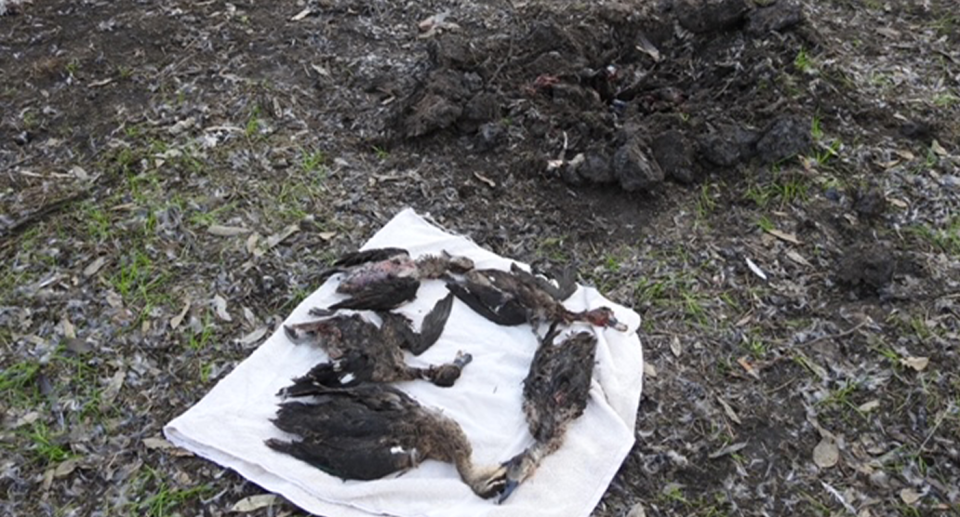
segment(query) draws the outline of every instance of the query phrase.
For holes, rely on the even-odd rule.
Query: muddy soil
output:
[[[316,273],[338,253],[353,249],[402,207],[411,206],[496,252],[543,265],[577,264],[581,279],[644,316],[640,335],[647,361],[635,446],[593,515],[919,515],[960,513],[960,335],[960,31],[953,1],[661,0],[622,2],[420,2],[330,0],[263,3],[0,1],[0,438],[0,510],[11,515],[222,515],[242,501],[263,503],[252,515],[299,515],[300,510],[280,499],[248,499],[264,490],[162,441],[160,427],[195,402],[247,355],[316,284]]]

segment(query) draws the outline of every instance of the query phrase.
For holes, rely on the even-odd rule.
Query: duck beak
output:
[[[613,328],[621,332],[625,332],[628,330],[628,326],[624,323],[617,320],[615,317],[611,316],[607,323],[607,327]]]
[[[505,485],[497,500],[497,504],[502,504],[516,489],[520,484],[518,481],[508,478],[507,479]]]

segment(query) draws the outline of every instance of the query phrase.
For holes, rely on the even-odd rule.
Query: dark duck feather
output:
[[[452,256],[445,252],[438,256],[427,255],[414,260],[406,250],[399,248],[382,248],[349,253],[334,262],[333,266],[320,274],[321,281],[337,273],[344,274],[337,288],[337,292],[350,297],[329,307],[330,310],[346,309],[384,311],[395,308],[415,298],[422,279],[437,279],[449,272],[457,274],[463,273],[473,268],[473,263],[469,258]]]
[[[287,402],[280,405],[274,424],[283,431],[298,436],[292,441],[270,439],[265,443],[273,449],[290,455],[342,479],[370,480],[411,469],[428,458],[454,464],[463,481],[481,498],[497,497],[505,487],[506,466],[477,467],[472,461],[472,446],[459,424],[438,412],[424,407],[408,395],[390,385],[366,384],[350,388],[330,389],[317,392],[313,403]]]
[[[557,334],[555,322],[542,340],[531,363],[529,372],[524,382],[523,394],[524,398],[523,407],[529,430],[535,440],[534,444],[504,464],[507,468],[507,484],[500,496],[500,501],[504,501],[521,482],[533,475],[543,458],[559,449],[563,442],[568,425],[582,415],[588,400],[598,338],[591,332],[581,331],[570,336],[558,345],[553,344]]]
[[[562,300],[568,297],[576,287],[570,277],[558,288],[549,282],[524,270],[513,264],[510,272],[496,269],[472,270],[465,273],[462,279],[448,282],[447,287],[453,294],[480,315],[497,324],[511,326],[530,323],[536,331],[540,324],[557,322],[567,324],[580,321],[603,327],[611,327],[624,332],[628,328],[614,317],[612,309],[605,307],[582,311],[571,311],[563,305]]]
[[[379,327],[357,315],[337,315],[326,319],[284,326],[288,337],[295,342],[309,341],[321,347],[333,361],[317,364],[305,375],[294,380],[294,384],[282,391],[281,395],[294,397],[312,394],[317,388],[350,386],[365,382],[376,382],[380,383],[421,379],[425,379],[439,386],[450,387],[458,379],[463,367],[472,360],[469,354],[459,353],[452,363],[421,368],[411,366],[405,363],[404,350],[420,355],[437,341],[449,316],[453,302],[453,296],[449,295],[439,301],[424,318],[419,334],[413,330],[411,321],[401,314],[380,312],[383,322]]]

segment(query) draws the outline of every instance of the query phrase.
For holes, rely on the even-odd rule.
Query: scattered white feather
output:
[[[765,272],[756,264],[748,257],[745,260],[750,270],[765,282],[768,278]]]

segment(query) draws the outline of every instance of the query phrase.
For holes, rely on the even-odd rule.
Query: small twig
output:
[[[857,331],[867,323],[867,320],[864,320],[848,330],[834,335],[827,335],[819,337],[807,342],[801,344],[804,346],[810,346],[817,343],[828,340],[837,339],[849,336]]]
[[[31,155],[23,158],[13,163],[8,166],[9,169],[13,169],[13,168],[28,162],[31,161],[36,158],[36,155]]]
[[[934,427],[928,434],[920,445],[918,449],[918,454],[922,454],[924,450],[925,446],[929,441],[936,433],[943,422],[946,418],[949,411],[953,408],[952,402],[949,407],[940,414]]]

